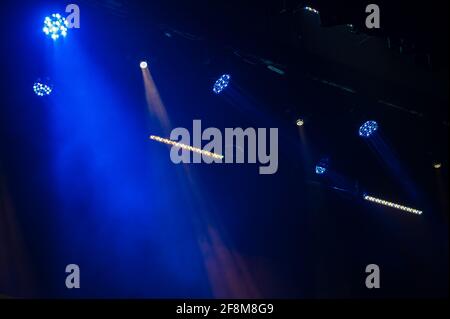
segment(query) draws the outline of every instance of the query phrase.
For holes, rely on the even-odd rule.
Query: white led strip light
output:
[[[364,199],[368,201],[372,202],[386,206],[404,211],[415,214],[420,215],[423,213],[421,210],[419,210],[401,205],[384,200],[373,197],[368,195],[364,195]]]
[[[188,145],[176,142],[168,139],[162,138],[158,136],[151,135],[149,139],[153,140],[170,145],[184,149],[188,150],[189,151],[198,153],[207,156],[218,159],[223,159],[224,157],[225,156],[221,155],[207,151]]]

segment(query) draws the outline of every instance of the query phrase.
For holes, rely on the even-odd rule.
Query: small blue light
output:
[[[44,21],[44,25],[43,29],[42,29],[45,34],[50,37],[55,41],[62,36],[62,37],[66,37],[67,35],[68,27],[68,23],[66,19],[59,14],[52,14],[51,17],[46,17]]]
[[[227,74],[223,74],[215,83],[213,89],[213,91],[217,94],[221,93],[229,84],[231,77],[231,76]]]
[[[329,164],[329,159],[327,158],[322,158],[316,165],[315,170],[316,174],[320,175],[324,175],[327,171]]]
[[[317,165],[315,169],[316,173],[316,174],[321,175],[325,174],[326,170],[326,168],[321,166]]]
[[[52,87],[46,84],[39,81],[38,81],[34,83],[33,88],[35,94],[41,97],[50,95],[52,92]]]
[[[374,134],[377,130],[378,129],[378,125],[376,121],[367,121],[361,126],[359,130],[359,134],[361,137],[368,138]]]

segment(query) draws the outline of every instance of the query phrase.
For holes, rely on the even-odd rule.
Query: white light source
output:
[[[433,162],[433,167],[436,169],[440,169],[442,166],[443,165],[439,162],[435,162],[434,164]]]
[[[377,198],[368,195],[364,195],[364,199],[368,201],[372,202],[389,207],[397,209],[411,213],[415,214],[420,215],[423,213],[421,210],[419,210],[401,205],[391,202]]]
[[[296,125],[300,127],[304,125],[304,120],[300,118],[298,120],[297,118]]]
[[[68,28],[68,21],[63,17],[59,14],[52,14],[52,15],[45,18],[44,22],[44,26],[42,30],[46,35],[50,37],[55,41],[59,38],[61,37],[59,36],[65,37],[67,36]]]
[[[307,6],[303,8],[305,9],[304,10],[311,12],[315,14],[320,14],[319,11],[311,7]]]
[[[142,61],[141,63],[140,61],[140,67],[141,69],[145,69],[149,66],[148,65],[146,61]]]
[[[149,138],[152,140],[160,142],[169,145],[183,149],[193,152],[194,152],[210,157],[218,159],[222,159],[225,157],[222,155],[203,150],[199,148],[193,147],[192,146],[181,143],[171,140],[167,139],[157,136],[151,135]]]

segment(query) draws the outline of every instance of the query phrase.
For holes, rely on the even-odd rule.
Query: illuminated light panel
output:
[[[378,123],[375,121],[368,121],[361,125],[361,126],[359,130],[359,134],[361,137],[368,138],[374,134],[378,129]]]
[[[415,214],[420,215],[423,213],[421,210],[419,210],[401,205],[391,202],[381,199],[373,197],[368,195],[364,195],[364,199],[368,201],[382,205],[393,208],[401,210],[407,212]]]
[[[199,148],[193,147],[192,146],[177,142],[157,136],[151,135],[149,139],[154,140],[165,144],[170,145],[184,149],[189,151],[194,152],[210,157],[218,159],[222,159],[225,157],[222,155],[203,150]]]
[[[231,77],[230,75],[226,74],[224,74],[216,81],[213,87],[213,89],[214,93],[218,94],[222,92],[229,84]]]
[[[42,30],[46,35],[50,37],[55,41],[62,36],[62,37],[66,37],[67,36],[68,28],[68,23],[66,19],[62,16],[60,14],[56,13],[57,14],[52,14],[51,17],[47,16],[44,21],[44,26]]]
[[[303,8],[305,9],[304,10],[311,12],[315,14],[319,14],[319,11],[311,7],[307,6]]]

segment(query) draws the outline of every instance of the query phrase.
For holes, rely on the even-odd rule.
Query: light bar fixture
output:
[[[158,136],[151,135],[149,139],[154,140],[165,144],[170,145],[184,149],[189,151],[194,152],[210,157],[218,159],[222,159],[225,157],[222,155],[203,150],[199,148],[193,147],[192,146],[181,143],[176,142],[168,139],[162,138]]]
[[[311,12],[315,14],[320,14],[319,11],[309,6],[304,7],[304,10]]]
[[[381,199],[370,196],[365,194],[364,197],[365,200],[382,205],[404,211],[415,214],[420,215],[423,213],[421,210],[419,210],[401,205],[391,202]]]

